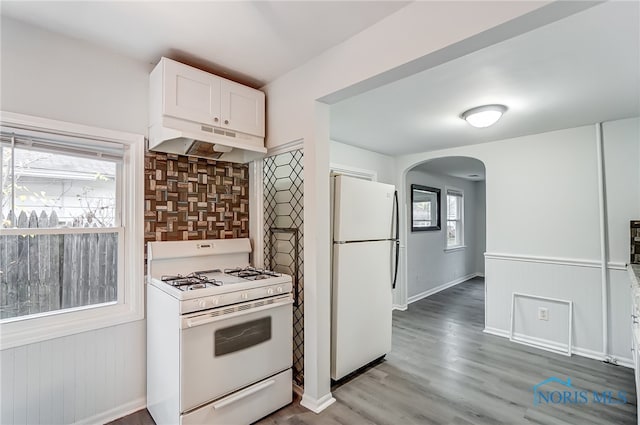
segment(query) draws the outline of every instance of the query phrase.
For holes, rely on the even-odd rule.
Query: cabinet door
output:
[[[171,60],[165,60],[164,71],[164,97],[163,102],[164,114],[191,121],[212,125],[220,125],[220,78],[207,73]]]
[[[261,137],[265,137],[265,97],[263,92],[226,80],[222,80],[221,87],[221,106],[222,126],[226,128]]]

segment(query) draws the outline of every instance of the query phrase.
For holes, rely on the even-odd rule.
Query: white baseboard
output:
[[[598,351],[581,348],[573,348],[574,353],[583,357],[589,358],[602,361],[606,360],[607,358],[603,353]],[[634,367],[633,360],[630,358],[623,358],[619,357],[611,356],[613,359],[612,363],[633,369]]]
[[[300,405],[310,410],[315,413],[319,413],[328,407],[336,401],[336,399],[332,397],[332,393],[329,393],[324,396],[318,399],[310,397],[306,394],[303,395],[301,400]]]
[[[564,355],[571,356],[573,349],[570,353],[568,344],[565,344],[560,342],[537,337],[520,333],[514,333],[511,341],[523,344],[534,348],[538,348],[544,350]]]
[[[626,367],[632,369],[634,369],[634,366],[633,359],[629,358],[623,358],[615,357],[616,363],[617,364],[621,366]]]
[[[415,302],[437,293],[454,286],[476,277],[484,276],[478,273],[473,273],[460,278],[455,280],[430,289],[428,290],[408,298],[408,304]]]
[[[574,346],[572,348],[572,353],[579,356],[596,360],[603,361],[607,358],[604,353],[597,351]],[[490,327],[486,327],[483,331],[485,333],[500,337],[509,338],[509,331]],[[615,357],[616,363],[621,366],[630,368],[634,368],[633,364],[633,360],[630,358],[621,358]]]
[[[142,409],[146,409],[146,397],[142,397],[109,410],[95,415],[88,418],[84,418],[74,423],[77,425],[85,425],[104,424],[128,415]]]
[[[392,307],[392,310],[406,311],[408,307],[405,303],[405,305],[394,304]]]
[[[498,329],[498,328],[485,327],[483,331],[485,333],[500,337],[509,338],[509,331],[507,330]]]
[[[485,274],[483,273],[476,273],[476,277],[478,277],[485,278]]]

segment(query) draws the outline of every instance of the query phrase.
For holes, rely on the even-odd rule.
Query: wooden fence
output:
[[[118,233],[88,233],[32,235],[5,235],[0,228],[0,319],[34,314],[113,301],[117,300],[117,253]],[[24,228],[56,228],[58,223],[57,213],[53,212],[48,216],[44,211],[38,216],[34,210],[28,216],[23,210],[17,218],[12,213],[5,219],[0,215],[0,223],[16,223],[11,227]],[[83,227],[91,227],[86,222]]]

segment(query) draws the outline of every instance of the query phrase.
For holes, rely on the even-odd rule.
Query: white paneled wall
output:
[[[595,262],[590,266],[584,266],[568,261],[558,264],[556,259],[535,258],[522,256],[502,257],[489,254],[486,260],[486,274],[490,283],[486,288],[486,329],[493,333],[508,333],[512,298],[513,292],[573,301],[575,323],[573,341],[574,349],[604,355],[601,348],[602,332],[600,298],[592,296],[600,292],[600,270]],[[518,303],[515,314],[518,319],[516,331],[529,337],[546,340],[550,344],[561,342],[566,344],[567,314],[552,314],[551,309],[548,322],[538,320],[537,306],[547,307],[545,302],[536,300],[524,304]]]
[[[615,357],[621,359],[625,359],[632,358],[632,341],[629,336],[632,334],[631,305],[631,298],[632,294],[629,276],[626,270],[609,269],[609,330],[608,330],[610,354]]]
[[[0,424],[46,424],[101,423],[145,407],[146,402],[145,393],[146,372],[145,367],[145,321],[139,321],[0,351]]]
[[[610,300],[609,323],[609,353],[602,353],[602,326],[601,315],[602,308],[600,298],[593,294],[599,294],[601,282],[599,265],[594,261],[586,264],[567,259],[562,260],[549,258],[519,256],[505,257],[489,254],[486,260],[487,276],[491,277],[491,285],[486,286],[486,332],[502,336],[508,336],[512,293],[515,292],[571,300],[574,304],[573,318],[574,322],[573,353],[601,359],[610,354],[627,367],[632,364],[631,355],[630,284],[625,270],[618,264],[609,269],[610,282],[609,287]],[[551,345],[566,343],[567,318],[565,313],[556,314],[549,308],[549,321],[539,321],[537,307],[547,307],[546,302],[536,300],[516,305],[517,322],[515,332]]]

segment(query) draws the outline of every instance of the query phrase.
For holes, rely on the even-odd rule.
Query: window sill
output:
[[[461,245],[457,246],[454,246],[445,248],[444,251],[445,253],[451,252],[464,251],[462,250],[466,249],[466,245]]]
[[[83,307],[64,312],[62,311],[51,314],[36,315],[35,317],[18,320],[9,320],[0,325],[2,349],[12,348],[79,333],[144,319],[143,303],[140,298],[131,304],[107,304],[99,306]],[[144,294],[140,293],[136,295],[140,297]]]

